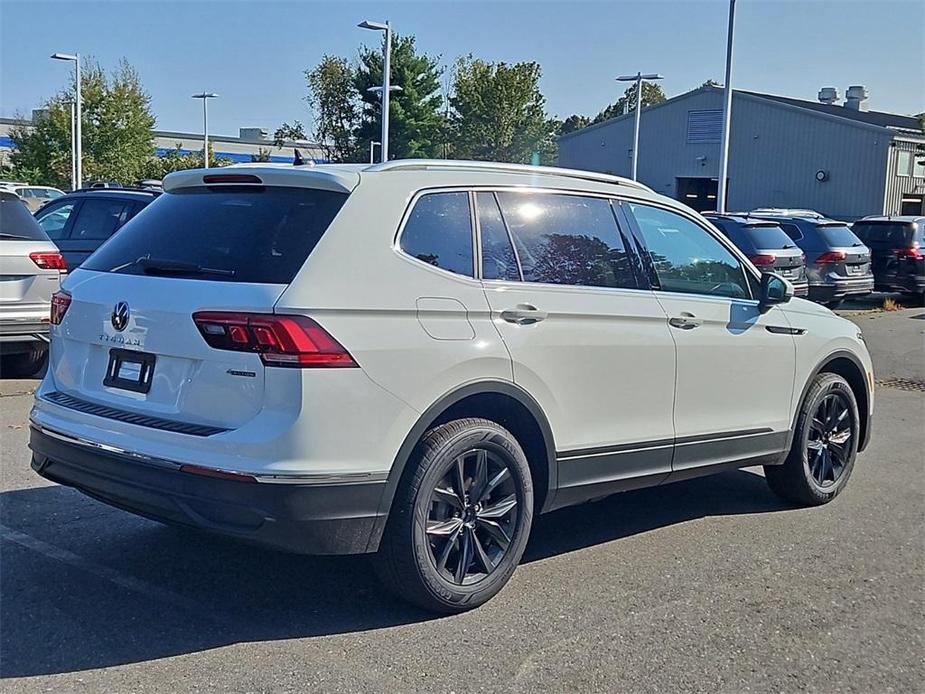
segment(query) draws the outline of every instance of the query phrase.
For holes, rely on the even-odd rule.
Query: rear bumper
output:
[[[48,321],[35,318],[16,319],[6,318],[0,320],[0,343],[7,342],[26,342],[35,341],[48,343],[49,338],[49,331],[50,327]]]
[[[286,551],[309,554],[353,554],[373,551],[384,520],[379,508],[385,481],[334,483],[330,482],[294,483],[241,481],[181,471],[176,463],[139,457],[53,431],[32,423],[30,439],[33,469],[46,479],[75,488],[98,500],[124,510],[159,521],[189,526]]]
[[[814,301],[829,301],[841,299],[853,295],[866,295],[874,290],[874,279],[872,275],[863,277],[832,280],[825,283],[809,285],[809,297]]]
[[[895,291],[915,293],[921,293],[925,292],[925,275],[913,275],[890,276],[876,279],[875,286],[877,291],[891,292]]]
[[[809,293],[809,285],[808,281],[804,279],[804,280],[795,282],[791,281],[791,283],[794,289],[794,295],[798,297],[807,297]]]

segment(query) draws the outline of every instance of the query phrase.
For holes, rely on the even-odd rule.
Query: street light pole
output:
[[[625,75],[617,77],[617,81],[631,81],[636,83],[637,92],[636,95],[632,156],[632,167],[631,176],[632,180],[638,180],[638,160],[639,138],[642,102],[643,80],[658,80],[664,78],[659,74],[655,73],[649,74],[643,74],[638,71],[636,75]]]
[[[392,29],[389,21],[384,22],[377,22],[366,20],[357,25],[358,27],[371,30],[383,31],[385,35],[383,61],[383,80],[381,90],[381,140],[380,154],[381,162],[388,162],[389,114],[390,88],[390,63],[392,36]]]
[[[717,200],[717,212],[722,213],[726,212],[727,194],[728,163],[730,143],[732,98],[733,94],[731,82],[731,77],[733,58],[734,21],[736,0],[730,0],[728,21],[725,77],[724,92],[723,127],[721,139],[721,153],[719,165]]]
[[[72,184],[76,190],[82,187],[82,100],[80,60],[79,53],[72,54],[54,53],[50,57],[57,60],[72,61],[75,65],[75,85],[76,97],[73,133],[72,137],[74,142],[72,146],[73,152],[72,156],[75,161],[73,165],[74,174]]]
[[[70,121],[71,149],[71,182],[72,190],[77,190],[78,186],[77,181],[77,173],[76,132],[75,101],[68,101]]]
[[[202,93],[193,95],[192,98],[201,99],[203,104],[203,122],[204,144],[204,168],[209,168],[208,139],[208,118],[207,103],[209,98],[217,98],[219,95],[215,93],[203,92]]]
[[[371,164],[374,163],[374,149],[375,145],[381,145],[381,142],[372,140],[370,142],[369,155]]]

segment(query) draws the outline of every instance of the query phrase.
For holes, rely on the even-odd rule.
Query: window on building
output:
[[[401,235],[400,245],[404,252],[422,261],[451,272],[470,277],[474,276],[471,220],[468,192],[428,193],[418,199]]]
[[[913,160],[912,177],[925,178],[925,152],[913,154]]]
[[[516,245],[524,281],[583,286],[636,288],[636,284],[630,257],[626,250],[609,199],[555,194],[531,194],[503,192],[498,194],[501,210]]]
[[[687,129],[687,144],[705,144],[720,143],[722,130],[722,110],[692,110],[688,112]]]
[[[897,152],[896,163],[896,175],[902,177],[906,177],[910,176],[912,168],[912,152],[905,150],[901,150]]]
[[[643,205],[629,204],[650,253],[661,290],[674,292],[700,294],[738,298],[749,298],[751,294],[745,273],[738,259],[703,227],[680,215],[662,209]]]

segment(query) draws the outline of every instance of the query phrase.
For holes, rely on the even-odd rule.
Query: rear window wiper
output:
[[[29,236],[0,232],[0,238],[4,238],[22,240],[37,240]]]
[[[146,257],[142,257],[136,261],[144,270],[145,274],[158,274],[167,275],[171,274],[194,275],[208,275],[235,276],[235,271],[231,269],[213,268],[205,267],[194,263]]]

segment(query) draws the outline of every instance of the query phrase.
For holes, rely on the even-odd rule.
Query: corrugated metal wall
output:
[[[886,160],[891,134],[885,129],[807,111],[736,92],[734,96],[728,209],[744,210],[767,206],[812,208],[837,218],[849,219],[882,212],[886,179]],[[691,119],[697,127],[690,138],[688,132],[689,112],[722,109],[722,89],[713,89],[694,92],[643,112],[640,136],[640,180],[659,192],[675,198],[677,177],[718,177],[719,143],[704,141],[703,115]],[[590,128],[560,140],[560,165],[629,175],[633,124],[632,116]],[[815,176],[820,169],[828,172],[828,181],[818,182]]]
[[[925,144],[925,136],[920,140],[910,139],[894,139],[894,143],[889,152],[888,165],[888,172],[884,205],[884,214],[898,214],[901,210],[901,202],[904,195],[915,195],[920,196],[925,195],[925,177],[897,176],[897,169],[899,151],[908,151],[916,154],[918,146]]]

